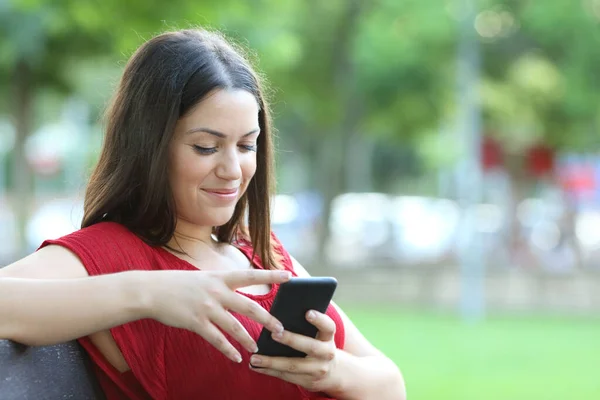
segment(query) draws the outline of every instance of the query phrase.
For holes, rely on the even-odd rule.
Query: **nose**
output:
[[[221,156],[219,159],[217,167],[215,172],[217,177],[224,180],[234,181],[242,179],[242,171],[239,156],[235,150],[229,151],[230,150],[221,152]]]

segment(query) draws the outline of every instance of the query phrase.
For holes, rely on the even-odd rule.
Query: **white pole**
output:
[[[484,277],[485,269],[483,258],[481,238],[477,235],[477,216],[474,212],[475,207],[482,199],[482,175],[480,157],[480,147],[481,116],[478,92],[480,61],[479,45],[474,26],[476,10],[473,0],[462,0],[462,10],[460,24],[460,33],[458,53],[458,103],[459,107],[458,124],[458,134],[460,139],[465,147],[465,154],[458,167],[459,199],[463,212],[461,231],[463,240],[459,255],[461,267],[461,290],[460,309],[462,318],[470,323],[483,319],[485,312]]]

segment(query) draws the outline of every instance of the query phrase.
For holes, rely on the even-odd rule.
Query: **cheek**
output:
[[[184,180],[197,180],[206,176],[210,171],[212,167],[208,159],[202,159],[202,158],[192,154],[193,155],[187,155],[179,160],[177,171],[180,177]]]
[[[244,179],[246,183],[255,175],[257,167],[256,161],[256,157],[257,156],[253,155],[246,160],[245,160],[241,163],[241,167]]]
[[[170,179],[172,183],[174,192],[181,195],[187,193],[195,191],[204,181],[212,168],[207,163],[197,157],[181,157],[173,165],[170,174]]]

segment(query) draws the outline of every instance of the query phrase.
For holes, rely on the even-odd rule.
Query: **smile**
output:
[[[203,191],[208,194],[217,199],[228,201],[235,200],[238,196],[239,188],[234,188],[236,189],[200,189]]]

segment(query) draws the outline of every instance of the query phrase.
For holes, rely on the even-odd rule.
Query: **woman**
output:
[[[64,237],[44,242],[37,252],[0,270],[0,336],[31,345],[51,344],[77,338],[91,356],[101,384],[109,399],[298,399],[313,398],[364,399],[404,399],[403,379],[395,364],[373,347],[335,304],[324,314],[309,312],[306,318],[319,329],[316,340],[288,332],[268,312],[279,284],[293,276],[309,275],[285,250],[270,231],[269,206],[273,161],[269,113],[257,76],[240,53],[218,35],[197,29],[161,34],[141,46],[128,63],[107,119],[106,137],[100,158],[87,188],[82,229]],[[308,354],[305,359],[256,356],[256,338],[265,325],[279,341]]]

